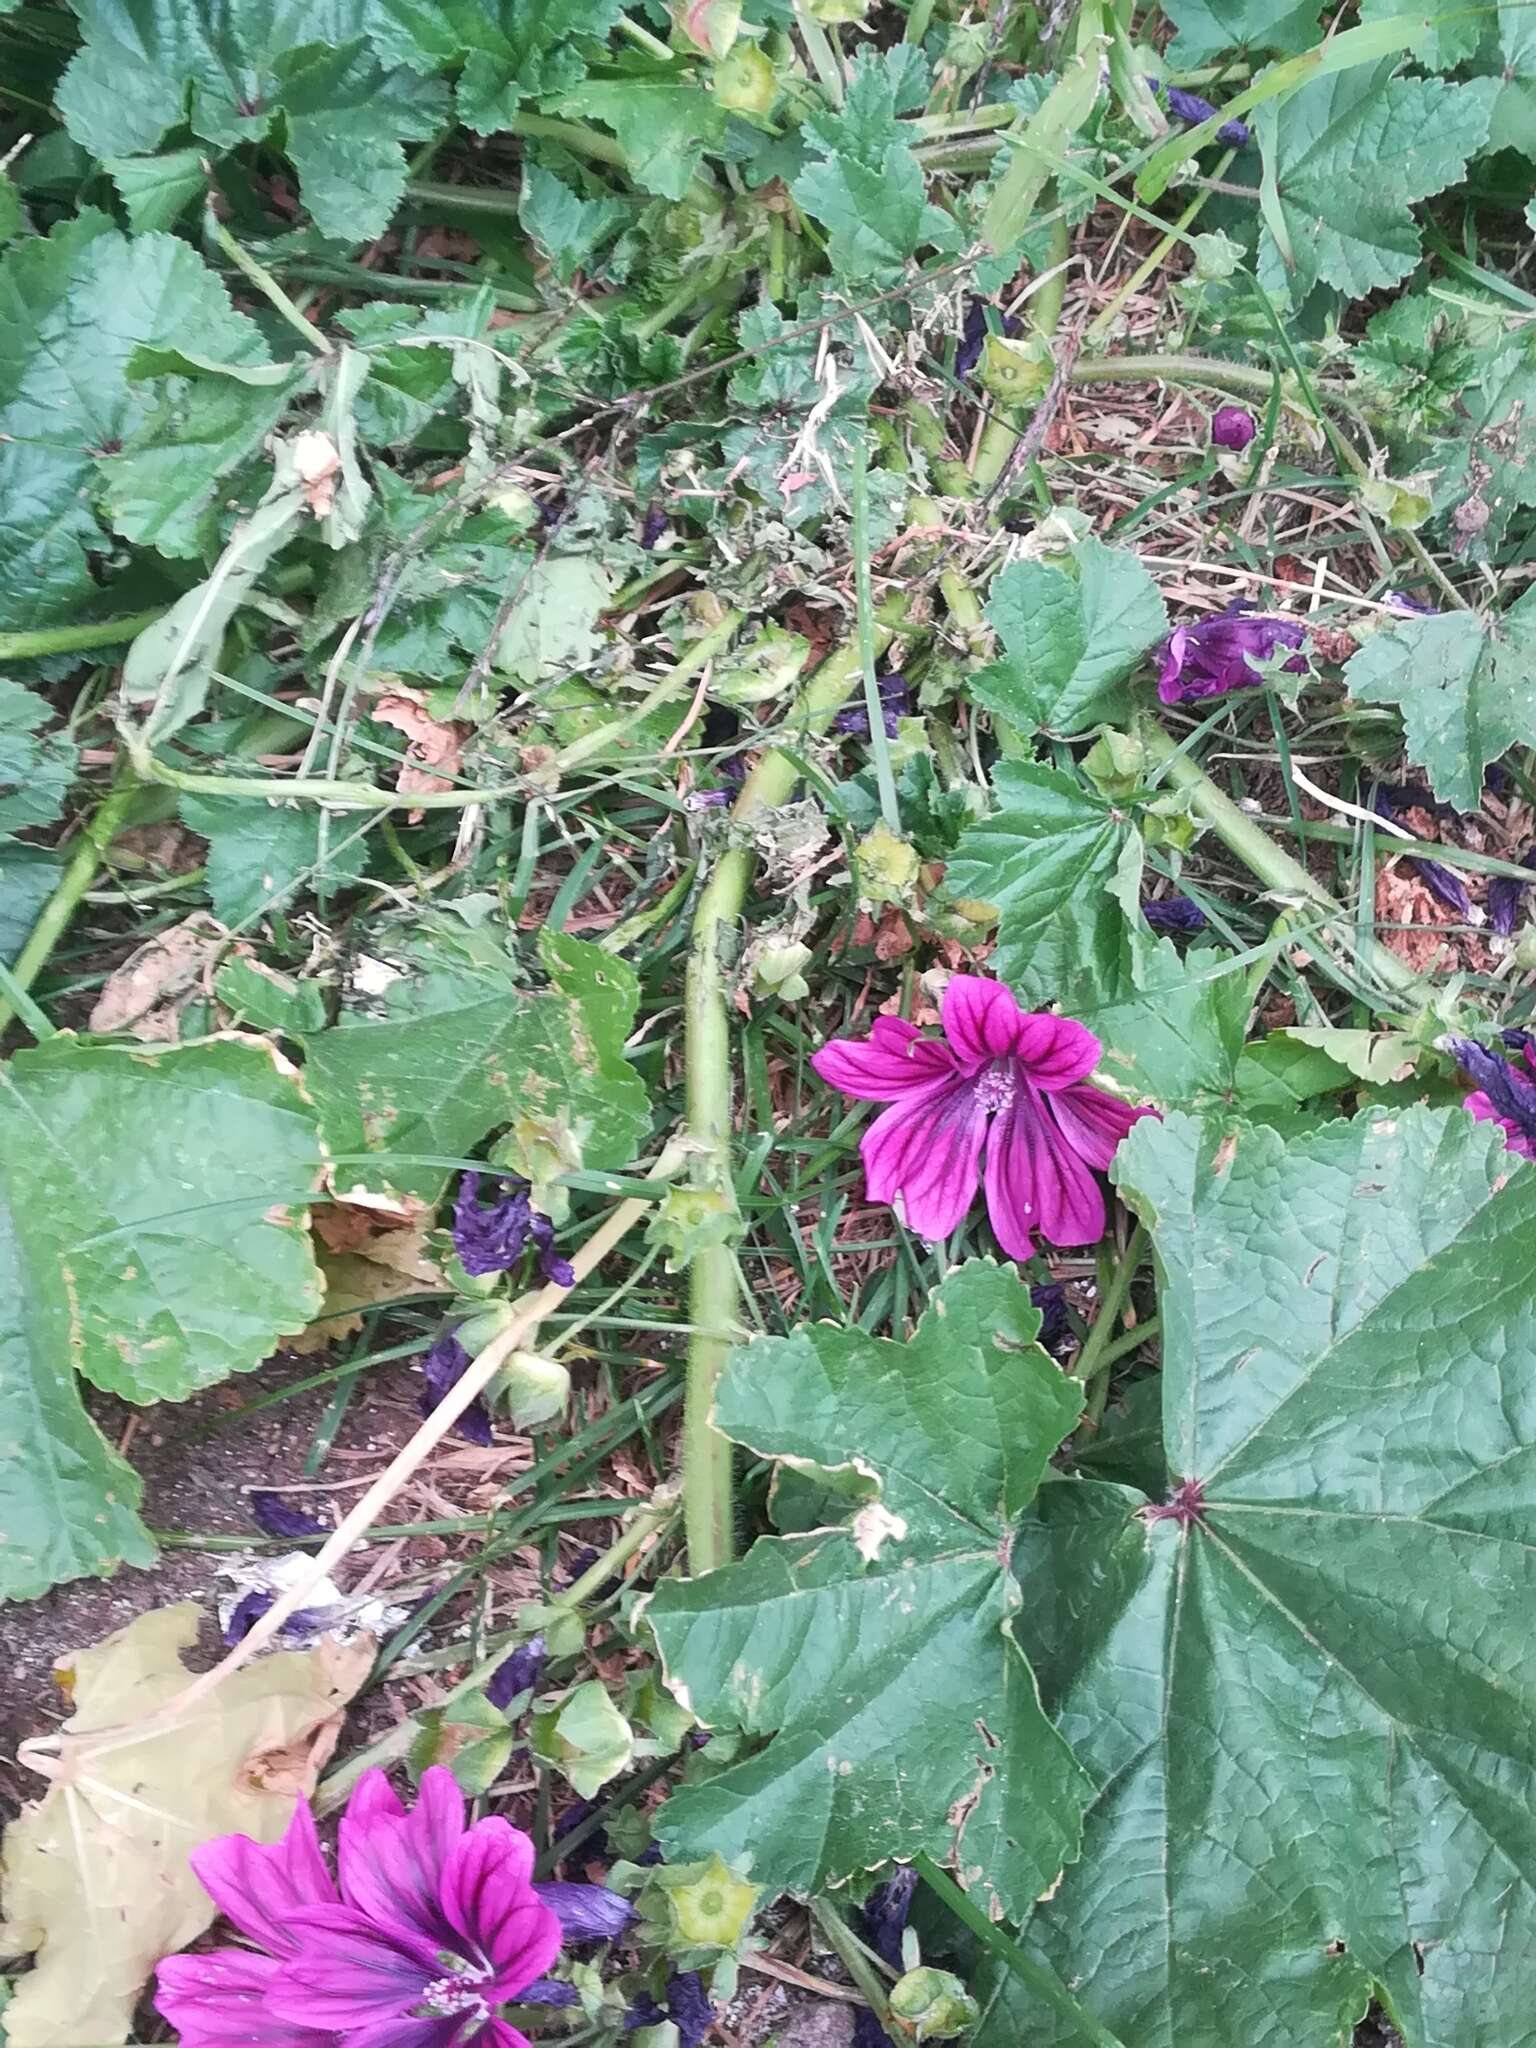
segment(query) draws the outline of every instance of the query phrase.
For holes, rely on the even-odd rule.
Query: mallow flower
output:
[[[1270,661],[1281,647],[1300,648],[1305,637],[1300,621],[1280,616],[1248,613],[1236,608],[1176,628],[1164,644],[1158,683],[1158,697],[1166,705],[1223,695],[1237,688],[1260,686],[1266,677],[1253,663]],[[1287,672],[1305,673],[1306,662],[1297,656],[1284,663]]]
[[[186,2048],[531,2048],[525,2036],[496,2011],[507,2003],[569,2004],[571,1986],[545,1978],[568,1931],[576,1939],[621,1933],[631,1914],[626,1901],[598,1886],[533,1884],[534,1848],[528,1836],[497,1817],[466,1825],[465,1802],[449,1770],[433,1766],[424,1773],[416,1804],[408,1813],[380,1770],[360,1779],[341,1825],[337,1882],[329,1873],[308,1806],[300,1802],[283,1840],[268,1846],[236,1834],[217,1839],[192,1852],[192,1867],[217,1907],[254,1946],[167,1957],[158,1967],[156,2002]]]
[[[1064,1247],[1096,1242],[1105,1229],[1105,1202],[1096,1175],[1107,1168],[1120,1141],[1146,1109],[1130,1106],[1089,1081],[1102,1052],[1099,1040],[1081,1024],[1052,1013],[1025,1013],[1006,986],[958,973],[949,980],[941,1004],[942,1037],[925,1039],[915,1025],[895,1017],[877,1017],[868,1040],[833,1040],[812,1057],[819,1077],[852,1098],[891,1105],[867,1128],[860,1145],[871,1200],[897,1204],[909,1228],[933,1241],[955,1230],[983,1185],[992,1228],[1005,1253],[1018,1260],[1030,1256],[1037,1233]]]
[[[1473,1040],[1459,1037],[1450,1039],[1447,1046],[1465,1073],[1478,1085],[1463,1099],[1463,1107],[1477,1119],[1496,1122],[1503,1129],[1508,1150],[1536,1160],[1536,1048],[1524,1033],[1507,1033],[1506,1044],[1519,1055],[1517,1064]]]
[[[468,1171],[462,1177],[453,1212],[452,1242],[465,1273],[477,1277],[515,1267],[530,1243],[536,1251],[542,1277],[567,1288],[575,1283],[570,1263],[554,1252],[554,1225],[549,1217],[532,1208],[530,1183],[513,1174],[492,1176],[490,1204],[481,1201],[482,1174]]]

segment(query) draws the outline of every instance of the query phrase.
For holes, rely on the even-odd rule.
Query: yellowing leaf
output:
[[[345,1708],[371,1666],[371,1641],[275,1654],[240,1669],[185,1714],[134,1739],[120,1730],[163,1707],[190,1682],[180,1654],[196,1641],[201,1609],[187,1603],[153,1611],[58,1666],[60,1683],[76,1709],[58,1738],[58,1755],[42,1764],[54,1780],[43,1801],[26,1809],[6,1833],[0,1863],[8,1947],[37,1956],[4,2013],[8,2048],[107,2048],[128,2038],[135,2003],[155,1962],[193,1941],[212,1921],[215,1910],[189,1866],[189,1852],[218,1835],[239,1831],[265,1843],[278,1839],[336,1743]]]

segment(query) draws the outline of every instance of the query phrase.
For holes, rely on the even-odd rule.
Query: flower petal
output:
[[[988,1212],[1000,1245],[1013,1258],[1029,1256],[1031,1234],[1038,1232],[1057,1245],[1070,1246],[1095,1242],[1105,1231],[1105,1201],[1093,1174],[1062,1136],[1048,1113],[1059,1097],[1047,1097],[1023,1085],[1011,1105],[996,1118],[988,1138],[986,1184]]]
[[[812,1056],[811,1065],[822,1081],[858,1100],[895,1101],[953,1071],[954,1061],[948,1047],[940,1040],[924,1040],[914,1025],[897,1018],[877,1017],[869,1040],[833,1040]]]
[[[466,2035],[464,2014],[452,2016],[381,2021],[347,2034],[344,2048],[534,2048],[525,2035],[500,2018],[486,2017]]]
[[[396,1817],[380,1802],[369,1805],[359,1817],[355,1796],[341,1825],[339,1863],[342,1896],[383,1927],[406,1927],[436,1948],[442,1946],[447,1931],[440,1902],[442,1876],[449,1856],[464,1830],[464,1799],[451,1773],[444,1767],[434,1766],[424,1771],[414,1810]]]
[[[941,1082],[885,1110],[865,1132],[861,1142],[868,1194],[873,1201],[894,1203],[899,1195],[903,1220],[913,1232],[932,1241],[943,1238],[956,1228],[975,1199],[979,1177],[979,1157],[988,1114],[977,1102],[975,1086],[965,1078]]]
[[[260,1844],[243,1835],[231,1834],[208,1842],[192,1852],[190,1860],[197,1877],[220,1910],[238,1930],[273,1955],[282,1956],[294,1947],[288,1920],[296,1907],[336,1902],[337,1894],[322,1855],[308,1802],[299,1801],[283,1838],[277,1844]]]
[[[635,1907],[622,1895],[602,1885],[573,1882],[553,1881],[534,1884],[532,1890],[539,1901],[554,1913],[567,1940],[588,1941],[612,1940],[625,1931],[635,1916]]]
[[[280,2016],[342,2031],[405,2014],[421,2002],[426,1987],[447,1974],[439,1946],[420,1940],[408,1926],[377,1923],[352,1907],[339,1905],[304,1908],[294,1915],[297,1951],[280,1964],[270,1992],[271,2007]]]
[[[495,1967],[496,1977],[487,1994],[494,2002],[505,2001],[548,1970],[561,1950],[561,1927],[555,1913],[537,1899],[530,1884],[534,1855],[531,1839],[502,1819],[492,1818],[478,1823],[456,1843],[444,1871],[441,1894],[443,1911],[473,1960],[482,1957]]]
[[[269,2006],[269,1994],[280,1965],[271,1958],[236,1948],[191,1955],[173,1955],[162,1960],[156,1971],[155,2007],[172,2024],[183,2048],[339,2048],[334,2034],[280,2018]]]
[[[1076,1020],[1046,1012],[1022,1014],[1014,1054],[1024,1068],[1031,1084],[1044,1091],[1056,1091],[1082,1081],[1098,1065],[1103,1048],[1095,1035]]]
[[[942,1030],[962,1065],[970,1070],[1015,1051],[1023,1015],[1013,994],[1005,985],[975,976],[956,974],[948,981],[941,1002]]]
[[[1137,1121],[1156,1112],[1145,1106],[1129,1105],[1096,1086],[1080,1085],[1053,1095],[1048,1106],[1064,1142],[1093,1169],[1101,1171],[1108,1167],[1121,1141]]]

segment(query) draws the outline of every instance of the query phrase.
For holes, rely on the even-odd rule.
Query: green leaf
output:
[[[1531,1949],[1508,1935],[1536,1909],[1536,1663],[1536,1532],[1530,1503],[1536,1427],[1524,1366],[1536,1351],[1536,1173],[1461,1111],[1412,1108],[1292,1136],[1179,1118],[1139,1124],[1119,1152],[1116,1177],[1153,1232],[1161,1272],[1167,1488],[1194,1505],[1194,1520],[1146,1519],[1138,1492],[1088,1481],[1048,1485],[1014,1552],[1024,1596],[1015,1624],[1061,1730],[1096,1782],[1080,1861],[1033,1914],[1025,1935],[1098,2018],[1138,2048],[1212,2041],[1343,2043],[1377,1987],[1409,2048],[1500,2048],[1525,2032],[1536,1985]],[[1014,2037],[1066,2047],[1063,2028],[1033,2012]]]
[[[1403,281],[1419,262],[1420,236],[1410,208],[1461,179],[1467,161],[1485,142],[1493,103],[1490,81],[1451,85],[1443,80],[1392,76],[1397,59],[1389,56],[1373,66],[1359,66],[1324,76],[1256,108],[1253,118],[1271,198],[1259,246],[1259,276],[1265,288],[1299,306],[1320,280],[1353,297]]]
[[[96,453],[128,440],[150,409],[148,397],[128,382],[127,365],[140,345],[176,345],[233,361],[260,362],[266,355],[256,324],[231,309],[225,289],[187,244],[169,235],[121,236],[100,213],[86,211],[47,236],[22,240],[0,261],[0,630],[33,628],[79,617],[98,597],[87,554],[109,546],[87,504]]]
[[[1415,46],[1415,53],[1428,69],[1452,70],[1475,55],[1484,24],[1471,9],[1465,12],[1449,7],[1428,10],[1410,0],[1361,0],[1359,16],[1362,23],[1410,18],[1423,25],[1423,34]]]
[[[561,112],[600,121],[612,128],[635,180],[644,189],[676,201],[685,197],[706,148],[718,147],[725,136],[725,112],[711,95],[696,84],[672,82],[671,78],[632,77],[616,83],[590,81],[561,101]]]
[[[323,1030],[327,1016],[325,993],[321,983],[287,976],[255,959],[239,955],[229,958],[215,976],[214,989],[219,1001],[247,1028],[298,1037]]]
[[[1073,1014],[1073,995],[1085,988],[1098,997],[1132,990],[1129,916],[1135,916],[1141,866],[1141,839],[1127,813],[1097,796],[1069,773],[1042,764],[1008,761],[993,776],[999,810],[964,833],[945,877],[950,895],[995,907],[1001,918],[995,966],[1000,976],[1025,1000],[1044,1004],[1058,1001]]]
[[[1075,1851],[1081,1779],[1076,1764],[1040,1712],[1033,1676],[1005,1629],[1020,1596],[1007,1565],[1011,1529],[1080,1409],[1081,1390],[1032,1341],[1040,1320],[1017,1276],[976,1260],[947,1277],[906,1345],[820,1323],[734,1352],[719,1390],[715,1421],[734,1440],[797,1467],[855,1468],[878,1479],[881,1493],[845,1527],[758,1541],[743,1561],[686,1583],[664,1582],[645,1607],[675,1693],[705,1724],[768,1739],[757,1753],[710,1779],[673,1790],[656,1828],[670,1861],[716,1852],[730,1862],[750,1856],[753,1881],[806,1894],[922,1851],[957,1860],[968,1884],[1014,1918],[1026,1911]]]
[[[526,1150],[553,1149],[571,1166],[622,1166],[630,1162],[647,1119],[645,1090],[621,1052],[638,1001],[638,985],[629,966],[594,946],[546,931],[540,947],[553,986],[539,993],[520,986],[515,964],[488,930],[457,963],[426,939],[405,955],[418,969],[390,987],[381,1016],[354,1014],[308,1041],[305,1083],[317,1106],[328,1147],[335,1155],[375,1155],[377,1164],[351,1163],[342,1172],[346,1183],[436,1202],[447,1181],[447,1170],[393,1154],[462,1159],[492,1132],[509,1126]]]
[[[507,126],[525,98],[547,98],[575,87],[585,75],[586,63],[578,38],[602,42],[618,19],[621,0],[380,0],[372,31],[375,45],[386,58],[426,71],[462,62],[457,98],[458,118],[478,133],[489,134]]]
[[[12,964],[28,938],[40,912],[60,879],[63,864],[52,850],[8,839],[0,839],[0,963]]]
[[[852,67],[844,105],[838,113],[814,114],[805,125],[822,159],[807,165],[791,186],[796,202],[829,231],[828,253],[835,269],[850,282],[889,281],[923,244],[947,251],[956,246],[957,230],[951,218],[927,201],[924,172],[910,145],[911,132],[895,116],[908,75],[899,52],[894,62],[865,49]]]
[[[71,0],[85,40],[57,87],[57,103],[70,135],[94,154],[113,160],[154,151],[168,132],[188,121],[194,134],[221,151],[269,138],[279,119],[284,145],[299,175],[305,203],[322,235],[359,242],[384,232],[405,185],[406,167],[400,143],[433,136],[447,114],[447,90],[438,82],[384,67],[365,39],[375,26],[376,0],[328,0],[320,10],[299,0],[237,0],[217,9],[184,7],[173,0]]]
[[[529,686],[545,683],[587,666],[599,647],[598,619],[611,600],[615,586],[611,572],[592,555],[555,555],[534,562],[521,580],[497,645],[496,667]]]
[[[1028,560],[1008,564],[995,580],[986,614],[1000,635],[1006,656],[971,678],[975,699],[1028,731],[1044,728],[1071,738],[1101,721],[1122,719],[1129,711],[1124,682],[1141,659],[1168,631],[1167,614],[1154,584],[1135,556],[1090,538],[1073,550],[1069,567]]]
[[[1483,767],[1516,743],[1536,743],[1536,592],[1528,592],[1504,612],[1491,616],[1459,611],[1434,617],[1395,620],[1349,659],[1343,672],[1348,691],[1366,703],[1392,703],[1402,708],[1409,755],[1423,766],[1438,797],[1462,811],[1474,810],[1480,799]]]
[[[1178,31],[1168,53],[1175,65],[1194,66],[1232,50],[1247,49],[1301,52],[1316,42],[1319,30],[1320,0],[1299,0],[1288,6],[1275,0],[1164,0],[1162,10]]]
[[[559,282],[568,284],[577,271],[589,266],[598,247],[632,211],[625,203],[611,196],[587,201],[551,173],[533,163],[523,164],[517,214],[521,225],[550,259]]]
[[[57,715],[47,701],[15,682],[0,677],[0,835],[51,823],[60,816],[78,766],[78,750],[74,741],[62,733],[43,736],[39,730]]]
[[[1226,1099],[1234,1086],[1249,1010],[1248,969],[1215,948],[1195,948],[1182,960],[1171,939],[1153,942],[1134,932],[1130,940],[1131,981],[1099,997],[1087,986],[1063,997],[1062,1006],[1096,1034],[1105,1048],[1100,1072],[1127,1098],[1173,1108]]]
[[[186,148],[145,156],[126,156],[109,159],[104,165],[116,188],[135,234],[170,229],[191,204],[205,195],[208,182],[203,149]]]
[[[208,840],[206,880],[215,915],[231,928],[247,927],[268,911],[287,907],[302,889],[343,888],[365,871],[368,847],[356,818],[332,817],[323,858],[320,844],[321,814],[316,806],[239,798],[185,794],[180,801],[180,815],[189,830]],[[274,799],[280,798],[281,783],[274,780]]]

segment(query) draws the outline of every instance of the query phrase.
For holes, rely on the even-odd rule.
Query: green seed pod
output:
[[[979,370],[979,382],[991,396],[1012,403],[1034,403],[1044,396],[1055,373],[1055,361],[1049,344],[1043,336],[1035,334],[1016,339],[990,333],[985,339]]]
[[[759,1889],[735,1874],[716,1852],[707,1862],[675,1874],[685,1876],[684,1883],[665,1883],[666,1901],[674,1935],[685,1945],[735,1951],[749,1928]]]
[[[770,113],[779,95],[778,79],[772,62],[758,47],[743,40],[713,67],[713,91],[716,102],[727,110],[749,115],[765,116]]]
[[[892,1989],[889,2002],[891,2019],[900,2037],[918,2042],[956,2039],[976,2024],[980,2017],[980,2008],[960,1980],[948,1972],[921,1966],[906,1973]]]

